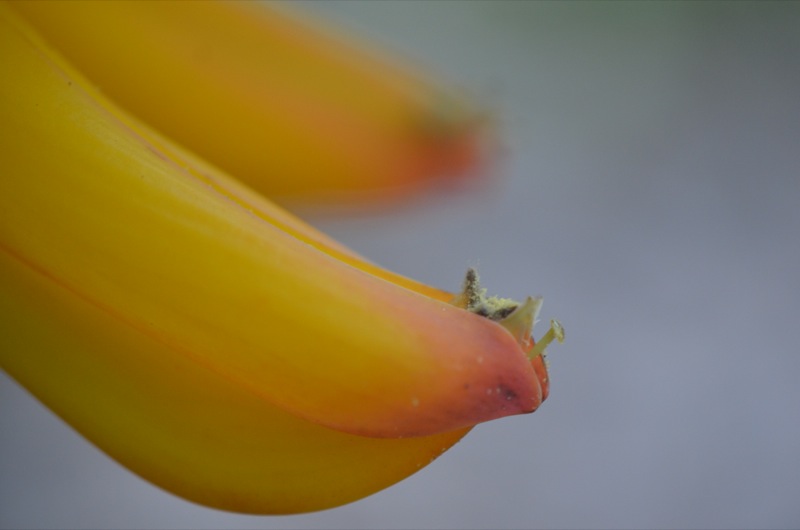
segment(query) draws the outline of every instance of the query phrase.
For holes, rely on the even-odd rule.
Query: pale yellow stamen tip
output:
[[[477,271],[469,267],[464,281],[461,293],[455,296],[451,303],[456,306],[496,322],[505,328],[525,350],[530,346],[532,329],[537,320],[542,304],[542,297],[529,297],[522,303],[510,299],[495,297],[488,297],[485,290],[481,286]],[[546,346],[554,339],[562,343],[564,339],[564,329],[557,320],[551,320],[551,327],[543,337],[535,345],[528,354],[531,360],[540,355],[544,355]]]
[[[542,303],[542,297],[528,297],[524,303],[520,305],[509,315],[498,322],[501,325],[506,328],[523,347],[527,347],[530,343],[530,338],[533,326],[539,313]]]
[[[565,334],[564,329],[558,320],[554,319],[550,321],[550,329],[545,334],[535,345],[528,354],[528,357],[532,360],[541,355],[546,355],[545,349],[554,339],[561,343],[563,343],[565,339]]]

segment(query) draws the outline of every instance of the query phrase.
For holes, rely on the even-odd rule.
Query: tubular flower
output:
[[[543,355],[547,341],[564,336],[557,323],[539,344],[530,335],[542,299],[530,298],[523,303],[486,296],[474,271],[468,271],[462,294],[454,295],[382,270],[266,200],[109,101],[5,3],[0,4],[0,50],[6,75],[0,76],[0,163],[0,364],[9,374],[94,444],[140,476],[184,498],[216,508],[253,513],[293,513],[322,509],[353,501],[393,484],[431,462],[478,423],[535,410],[547,395],[549,383]]]
[[[114,0],[110,1],[14,1],[13,8],[114,101],[186,147],[261,192],[271,195],[295,196],[322,201],[388,198],[409,192],[431,182],[433,175],[460,176],[476,164],[482,119],[458,96],[406,68],[401,68],[328,31],[324,32],[275,8],[250,2],[166,1],[150,2]]]

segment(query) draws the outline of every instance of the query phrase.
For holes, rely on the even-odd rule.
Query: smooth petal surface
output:
[[[322,509],[354,501],[397,482],[431,462],[465,434],[467,429],[426,437],[399,439],[366,438],[339,432],[299,418],[266,401],[247,388],[131,326],[25,262],[0,249],[0,349],[4,369],[89,440],[125,466],[164,489],[198,503],[227,510],[252,513],[295,513]]]

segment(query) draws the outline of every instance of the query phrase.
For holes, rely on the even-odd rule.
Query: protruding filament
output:
[[[565,336],[563,327],[558,320],[554,319],[550,321],[550,329],[545,334],[534,346],[528,353],[528,357],[532,360],[541,355],[545,356],[545,349],[554,339],[563,344]]]

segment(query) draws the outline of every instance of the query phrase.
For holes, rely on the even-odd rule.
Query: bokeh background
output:
[[[0,381],[0,527],[162,528],[798,528],[800,516],[800,296],[800,4],[791,2],[323,2],[287,4],[290,9],[321,17],[470,91],[494,115],[497,131],[489,185],[438,191],[391,209],[335,215],[301,211],[313,223],[384,266],[426,282],[456,290],[467,265],[477,265],[489,290],[505,296],[545,295],[543,317],[559,316],[567,330],[567,343],[550,349],[552,396],[535,415],[509,418],[481,425],[434,464],[396,486],[351,505],[315,514],[285,517],[240,516],[199,507],[154,488],[98,452],[3,375]]]

